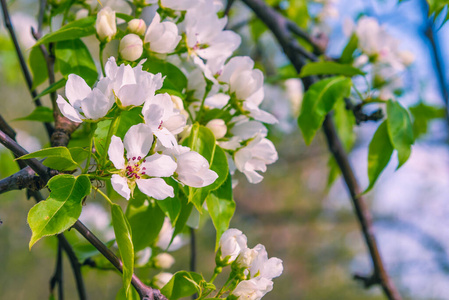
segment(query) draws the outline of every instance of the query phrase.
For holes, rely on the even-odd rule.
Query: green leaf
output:
[[[172,198],[167,198],[163,200],[157,200],[157,203],[161,209],[170,220],[172,224],[175,224],[178,217],[181,211],[181,201],[179,197],[178,198],[179,190],[179,186],[177,182],[173,179],[169,178],[165,178],[165,180],[169,185],[173,187],[175,196]]]
[[[82,205],[82,201],[86,196],[90,194],[91,188],[91,184],[89,178],[85,175],[81,175],[77,177],[66,174],[58,175],[50,179],[47,186],[50,190],[50,194],[47,200],[40,202],[33,206],[29,212],[27,220],[32,231],[32,236],[29,245],[30,249],[42,237],[61,233],[71,227],[77,220],[81,213]]]
[[[30,52],[29,59],[29,63],[31,72],[33,76],[33,81],[32,88],[33,90],[41,84],[45,82],[47,80],[48,76],[48,71],[47,67],[46,62],[42,53],[41,49],[37,47],[33,47]]]
[[[72,39],[70,40],[58,41],[55,46],[55,55],[57,64],[62,75],[67,78],[71,74],[75,74],[81,76],[90,87],[97,81],[98,73],[95,64],[89,51],[85,44],[79,39]]]
[[[115,135],[123,139],[125,135],[132,126],[144,122],[143,117],[141,113],[142,109],[141,107],[135,107],[128,111],[123,111],[120,116],[120,121],[117,127],[117,129]]]
[[[306,144],[309,146],[316,133],[321,126],[327,113],[328,113],[333,109],[334,105],[338,100],[348,96],[352,85],[351,79],[343,77],[334,77],[322,80],[312,85],[304,96],[300,114],[298,118],[298,124],[302,131]]]
[[[92,16],[83,18],[69,23],[59,29],[59,30],[49,33],[37,41],[34,47],[52,42],[77,39],[83,37],[95,34],[96,33],[95,24],[96,20],[96,16]]]
[[[36,151],[37,152],[30,153],[17,159],[43,158],[44,157],[46,158],[43,162],[44,165],[50,168],[58,170],[71,170],[75,169],[80,166],[74,161],[68,148],[64,147],[51,147],[53,148],[48,148]]]
[[[233,199],[232,178],[230,174],[229,174],[225,183],[215,191],[210,192],[206,200],[208,211],[211,217],[213,223],[216,230],[216,243],[215,250],[219,249],[218,248],[218,244],[222,234],[229,228],[229,225],[235,210],[236,205]]]
[[[356,121],[352,110],[346,109],[346,104],[343,98],[339,98],[334,106],[334,113],[333,118],[337,131],[338,135],[341,140],[345,150],[348,152],[352,149],[356,139],[356,135],[353,129],[356,123]]]
[[[193,272],[181,271],[174,274],[170,281],[161,289],[161,293],[171,300],[175,300],[183,297],[187,297],[199,292],[200,292],[200,285],[204,278],[200,274]]]
[[[116,204],[111,204],[111,208],[112,222],[116,239],[120,254],[123,264],[123,283],[126,296],[130,294],[131,281],[133,273],[134,261],[134,251],[132,239],[131,227],[122,210],[120,206]]]
[[[179,234],[183,231],[191,213],[194,205],[193,204],[188,202],[187,198],[184,194],[180,188],[180,193],[178,193],[178,197],[180,198],[181,202],[181,210],[179,215],[174,226],[174,232],[172,238],[172,240]]]
[[[25,117],[15,119],[15,121],[36,121],[50,123],[54,121],[53,114],[53,110],[47,107],[43,106],[37,106],[29,115]]]
[[[387,121],[384,121],[378,128],[373,137],[370,143],[368,151],[368,171],[369,185],[363,193],[365,193],[372,189],[374,185],[381,173],[385,168],[390,160],[392,153],[394,149],[391,143],[389,138]]]
[[[340,63],[345,64],[351,64],[353,61],[353,55],[358,45],[358,38],[356,34],[354,32],[350,38],[347,45],[345,47],[340,58]]]
[[[68,79],[62,78],[56,82],[52,84],[41,92],[41,93],[34,98],[34,100],[35,100],[53,92],[54,92],[63,87],[64,87]]]
[[[106,145],[109,128],[111,126],[112,120],[104,120],[97,123],[97,127],[94,134],[94,144],[96,152],[98,155],[98,157],[102,157],[107,154],[108,146],[110,145]]]
[[[324,61],[326,62],[312,62],[305,65],[301,70],[300,77],[305,77],[313,75],[340,75],[348,77],[352,77],[358,75],[366,75],[361,70],[352,66],[348,64],[342,64],[335,62]]]
[[[397,150],[399,163],[397,168],[399,169],[408,159],[411,153],[411,147],[414,142],[413,129],[411,121],[408,113],[406,109],[400,105],[398,101],[389,100],[387,103],[387,124],[389,137],[393,147]]]
[[[440,107],[428,105],[422,102],[420,102],[414,106],[409,108],[410,111],[413,117],[413,132],[415,139],[427,133],[428,127],[429,122],[436,119],[441,119],[446,117],[446,111],[444,107]]]
[[[156,239],[164,223],[165,215],[154,200],[148,200],[147,197],[141,196],[141,192],[136,189],[134,198],[131,198],[127,207],[126,214],[128,220],[131,227],[133,244],[135,252],[137,252],[151,245]]]
[[[143,70],[150,72],[154,74],[160,73],[167,78],[164,79],[163,88],[166,89],[170,89],[175,90],[181,92],[187,87],[187,79],[183,72],[179,68],[172,64],[161,60],[159,60],[153,57],[148,57],[147,61],[142,66]]]
[[[115,300],[140,300],[140,297],[138,293],[133,286],[132,288],[131,286],[130,292],[127,296],[125,289],[122,287],[117,294]]]
[[[125,21],[128,22],[135,18],[134,16],[133,18],[133,16],[122,13],[120,13],[116,12],[116,17]]]

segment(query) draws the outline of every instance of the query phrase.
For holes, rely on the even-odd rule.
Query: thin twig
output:
[[[63,288],[63,268],[62,253],[62,249],[61,245],[58,240],[57,255],[57,259],[56,264],[55,271],[50,281],[50,291],[52,295],[55,288],[57,284],[58,286],[58,300],[62,300],[64,299]]]
[[[6,0],[0,0],[2,8],[5,26],[8,30],[12,41],[13,41],[14,47],[19,60],[22,71],[24,77],[29,91],[32,97],[33,101],[37,107],[42,106],[41,99],[37,98],[38,94],[32,87],[32,79],[24,58],[22,53],[16,36],[14,30],[7,7]],[[54,131],[53,126],[49,123],[44,123],[47,132],[50,137]]]
[[[196,272],[196,256],[197,258],[196,241],[195,230],[194,228],[190,228],[190,271],[192,272]],[[197,298],[197,294],[196,293],[192,295],[192,298],[193,300]]]
[[[236,0],[228,0],[224,11],[224,15],[227,16],[228,16],[231,8],[235,1]]]
[[[372,218],[368,208],[363,198],[359,195],[361,191],[353,171],[336,130],[331,115],[327,115],[323,124],[323,128],[329,148],[337,162],[342,173],[346,184],[349,191],[360,226],[371,257],[374,269],[374,277],[378,277],[383,290],[386,296],[391,300],[400,300],[401,297],[387,273],[380,255],[373,231]],[[268,6],[261,0],[241,0],[255,12],[255,13],[268,27],[272,31],[285,53],[296,70],[299,74],[306,62],[305,58],[297,54],[292,46],[295,42],[290,35],[291,29],[288,28],[291,23],[278,13]],[[313,83],[317,81],[317,77],[307,77],[303,79],[305,89],[307,90]]]

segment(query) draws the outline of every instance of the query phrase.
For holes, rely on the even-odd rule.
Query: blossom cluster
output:
[[[414,60],[413,54],[408,51],[399,50],[399,42],[387,32],[386,28],[378,23],[377,19],[365,16],[360,18],[356,24],[349,20],[344,25],[344,30],[347,35],[353,35],[357,36],[358,46],[361,52],[354,61],[354,66],[362,68],[370,64],[373,73],[372,80],[372,87],[379,90],[378,97],[383,100],[394,98],[394,93],[403,86],[399,73],[405,70]]]
[[[259,244],[252,248],[247,248],[247,238],[239,229],[228,229],[222,236],[219,243],[221,249],[217,254],[224,265],[231,264],[234,273],[241,276],[244,280],[239,281],[231,293],[237,299],[252,299],[256,300],[261,299],[264,295],[272,290],[273,286],[272,279],[281,275],[283,271],[283,265],[281,259],[273,257],[268,259],[268,255],[264,246]]]

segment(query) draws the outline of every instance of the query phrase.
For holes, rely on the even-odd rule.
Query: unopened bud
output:
[[[129,32],[134,33],[140,36],[144,35],[146,30],[146,25],[143,19],[134,19],[128,22],[128,28]]]
[[[227,127],[225,123],[222,119],[213,119],[207,123],[206,127],[210,129],[214,135],[216,139],[218,139],[222,138],[226,135],[227,129]]]
[[[143,51],[143,44],[142,40],[138,35],[134,34],[129,34],[127,35],[121,39],[119,48],[119,52],[122,58],[129,61],[134,61],[136,60],[142,55]]]
[[[96,25],[96,29],[99,39],[103,42],[109,42],[115,35],[117,31],[116,24],[116,18],[115,11],[114,11],[109,7],[105,7],[99,11],[97,15]]]
[[[162,272],[153,277],[153,283],[156,287],[160,289],[166,285],[171,279],[173,276],[173,274],[166,272]]]

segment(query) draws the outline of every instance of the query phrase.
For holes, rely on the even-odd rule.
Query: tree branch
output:
[[[360,195],[360,188],[346,154],[336,131],[331,115],[327,115],[323,124],[323,128],[330,151],[336,160],[343,175],[346,185],[351,196],[352,202],[366,243],[373,263],[375,277],[379,278],[379,281],[386,296],[392,300],[400,300],[401,297],[387,273],[380,255],[374,235],[372,224],[372,217],[364,200]],[[299,74],[306,62],[305,58],[297,54],[295,47],[296,42],[291,36],[289,27],[291,23],[278,13],[268,6],[261,0],[241,0],[255,12],[255,13],[268,27],[272,31],[285,53],[296,70]],[[304,86],[306,90],[318,79],[312,76],[304,78]]]
[[[58,285],[58,300],[62,300],[64,299],[63,288],[63,269],[62,252],[62,248],[60,243],[58,240],[57,255],[57,259],[56,264],[55,271],[50,281],[50,291],[53,295],[53,291],[56,285]]]
[[[22,71],[24,77],[29,91],[34,102],[37,107],[42,106],[41,100],[37,97],[37,93],[32,87],[32,79],[24,58],[22,53],[16,36],[14,30],[9,14],[6,2],[6,0],[1,0],[1,4],[2,8],[5,27],[7,28],[14,45],[19,61]],[[49,123],[44,123],[47,132],[50,137],[54,131],[53,126]]]
[[[110,262],[111,262],[114,267],[121,272],[123,272],[123,265],[121,260],[102,242],[80,221],[78,219],[73,226],[74,230],[75,229],[84,237]],[[142,300],[168,300],[165,296],[160,293],[160,291],[147,286],[134,274],[133,275],[131,283],[137,291],[139,295]]]

